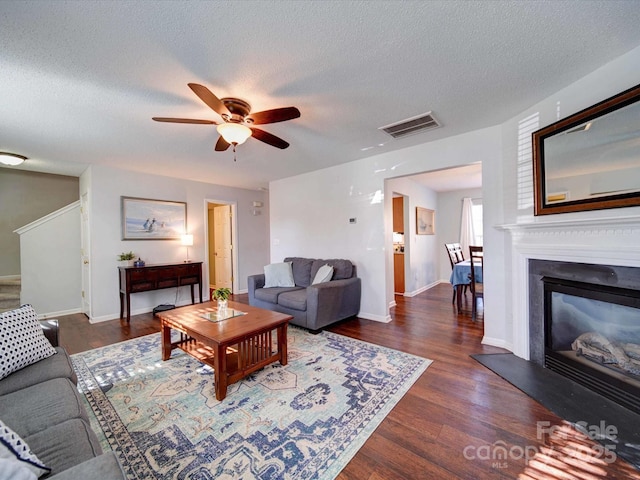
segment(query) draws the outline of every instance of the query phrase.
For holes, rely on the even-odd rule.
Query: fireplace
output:
[[[529,275],[530,349],[532,361],[563,375],[633,411],[640,414],[640,268],[538,260],[530,259],[529,264]]]
[[[544,301],[545,367],[557,372],[640,414],[640,291],[565,280],[551,277],[543,277]]]

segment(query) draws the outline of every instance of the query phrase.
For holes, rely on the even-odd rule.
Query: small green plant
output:
[[[131,251],[127,253],[124,252],[118,255],[118,260],[121,261],[131,260],[135,259],[135,254]]]
[[[213,299],[218,300],[228,300],[231,294],[231,290],[229,288],[223,287],[217,289],[213,291],[212,295]]]

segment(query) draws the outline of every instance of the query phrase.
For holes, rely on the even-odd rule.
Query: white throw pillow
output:
[[[265,284],[264,288],[279,287],[294,287],[295,285],[292,269],[292,262],[282,262],[268,265],[264,267],[265,279]]]
[[[334,270],[334,267],[326,264],[319,268],[313,280],[312,285],[323,283],[330,281],[332,278]]]
[[[21,461],[0,458],[0,480],[37,480],[38,477],[30,470],[23,465]]]
[[[57,353],[50,343],[46,338],[32,306],[27,304],[16,309],[0,313],[0,379],[5,377],[18,370]]]
[[[15,471],[15,475],[7,478],[21,478],[16,475],[22,475],[22,478],[30,478],[23,469],[26,469],[39,477],[50,472],[50,468],[44,465],[30,449],[28,445],[14,432],[0,420],[0,459],[5,460],[4,464],[11,466],[8,469],[0,468],[1,472],[8,470]]]

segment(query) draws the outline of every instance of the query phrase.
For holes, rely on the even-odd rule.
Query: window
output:
[[[483,245],[483,210],[482,199],[472,199],[472,220],[474,232],[475,240],[476,244],[480,246]]]

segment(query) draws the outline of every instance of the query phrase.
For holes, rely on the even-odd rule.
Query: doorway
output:
[[[207,242],[208,274],[210,291],[217,288],[229,288],[232,292],[237,291],[235,279],[237,268],[237,256],[234,248],[235,234],[235,205],[230,203],[207,201]]]
[[[480,162],[468,165],[385,179],[385,249],[388,253],[386,260],[386,288],[388,304],[392,306],[395,302],[394,294],[401,293],[405,296],[414,296],[440,283],[449,283],[451,272],[450,265],[444,244],[458,241],[460,234],[462,198],[469,197],[474,199],[474,203],[480,205],[482,194],[482,167]],[[435,228],[433,234],[419,235],[416,231],[416,210],[417,206],[435,210]],[[403,293],[396,281],[402,264],[400,253],[396,250],[404,245],[404,275],[405,283]],[[404,206],[404,225],[398,226],[399,214],[394,215],[394,204],[396,204],[395,212],[399,212],[399,199],[402,195]],[[403,237],[397,234],[404,229]]]
[[[405,248],[405,204],[408,208],[409,202],[405,200],[405,196],[394,191],[392,200],[393,208],[392,218],[393,228],[394,288],[394,295],[403,295],[405,292],[405,260],[409,254],[408,249]]]

